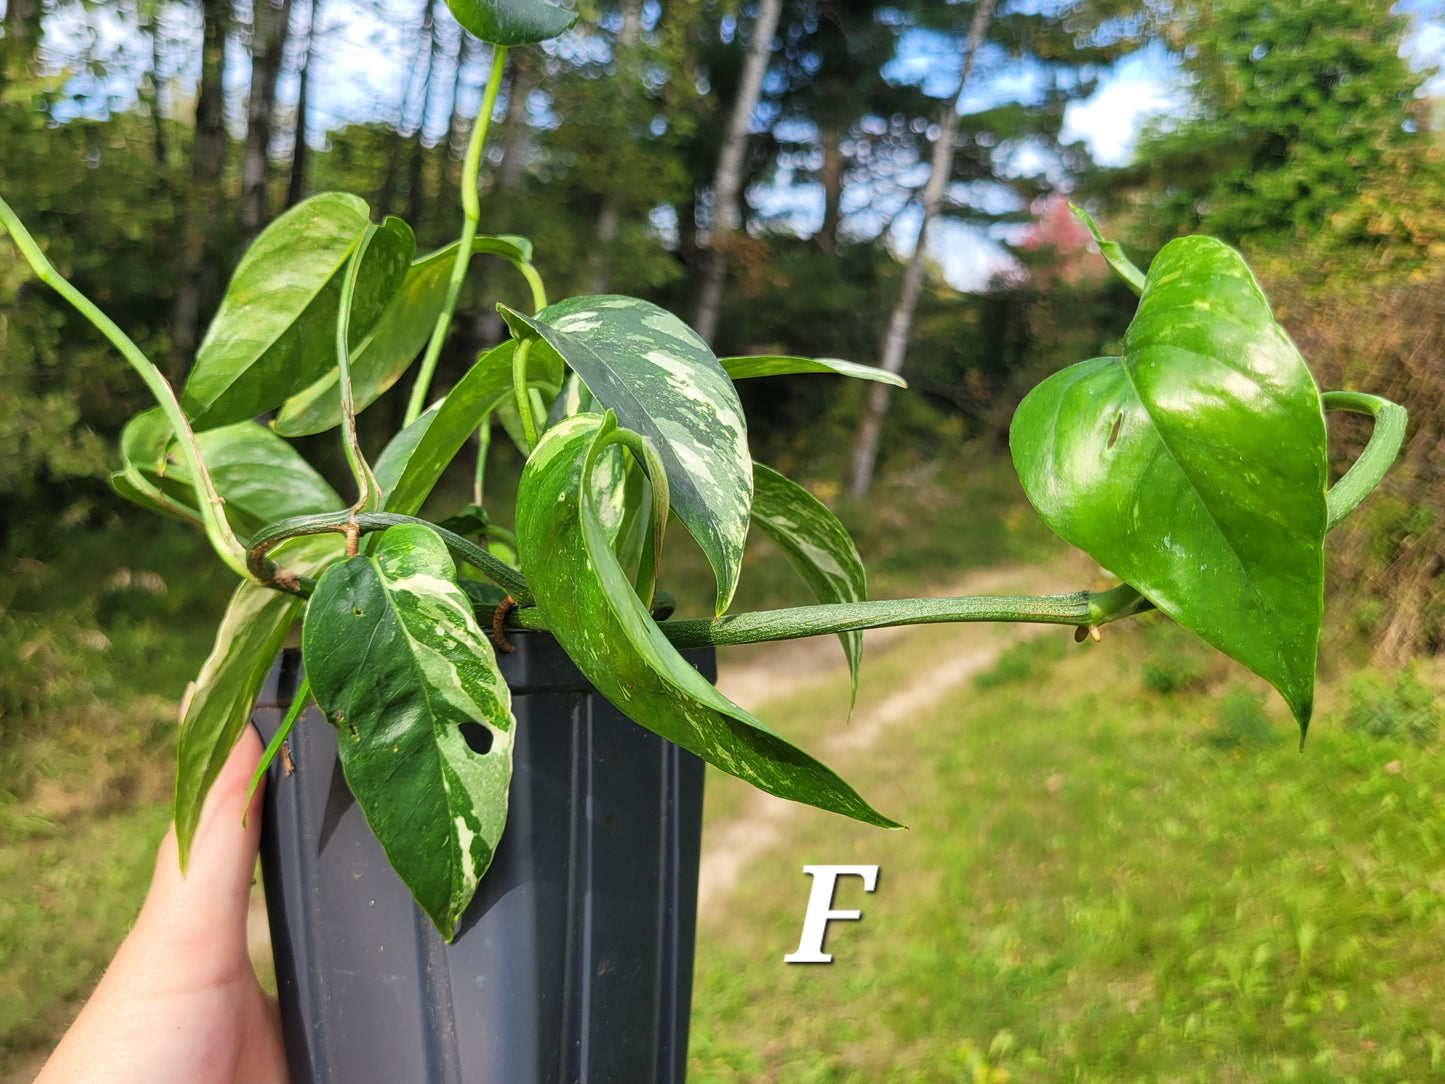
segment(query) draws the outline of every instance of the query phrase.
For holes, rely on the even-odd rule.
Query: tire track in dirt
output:
[[[1014,644],[1057,628],[1047,625],[1015,625],[1002,636],[993,624],[959,624],[942,663],[916,673],[912,679],[877,703],[854,713],[852,720],[820,741],[809,751],[846,776],[846,765],[865,753],[893,728],[906,724],[980,672],[988,669]],[[791,821],[806,807],[754,790],[738,813],[722,823],[709,825],[704,834],[699,881],[698,913],[700,922],[722,913],[722,906],[752,863],[785,840]],[[718,688],[731,699],[751,709],[814,685],[847,680],[847,672],[834,637],[820,637],[765,652],[756,650],[731,666],[725,657],[719,668]],[[952,585],[944,594],[961,596],[1013,593],[1057,593],[1068,589],[1059,585],[1080,581],[1079,571],[1064,564],[982,570]],[[916,633],[913,628],[892,628],[865,632],[865,662],[869,652]]]

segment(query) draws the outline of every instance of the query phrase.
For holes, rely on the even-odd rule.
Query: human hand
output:
[[[246,950],[246,915],[259,843],[261,789],[246,810],[246,790],[261,753],[261,743],[249,727],[223,767],[204,804],[185,878],[180,873],[174,825],[161,844],[151,887],[136,922],[93,995],[43,1069],[35,1084],[145,1082],[149,1084],[269,1084],[288,1080],[276,1004],[261,991]]]

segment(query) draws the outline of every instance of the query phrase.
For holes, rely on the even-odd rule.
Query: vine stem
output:
[[[4,225],[37,278],[49,286],[97,328],[137,372],[162,409],[178,440],[201,499],[199,510],[207,537],[221,560],[238,575],[247,576],[246,551],[232,531],[223,511],[224,502],[217,492],[204,463],[195,437],[172,387],[160,371],[119,327],[54,268],[9,205],[0,197],[0,224]]]
[[[478,181],[481,153],[500,86],[507,50],[501,46],[493,46],[492,66],[482,101],[468,144],[461,181],[461,195],[464,217],[463,228],[444,303],[427,346],[405,415],[403,429],[415,421],[421,414],[469,264],[480,215]]]
[[[356,411],[349,359],[350,353],[349,332],[355,289],[360,270],[371,242],[378,230],[375,224],[370,221],[350,259],[343,283],[338,309],[336,329],[336,347],[340,401],[343,417],[344,448],[347,461],[358,489],[358,498],[351,511],[372,511],[379,501],[380,488],[360,446],[356,424]]]

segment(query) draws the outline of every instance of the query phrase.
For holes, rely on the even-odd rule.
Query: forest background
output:
[[[1330,540],[1330,606],[1357,660],[1395,674],[1445,649],[1445,130],[1432,58],[1445,34],[1445,11],[1423,0],[1001,0],[979,16],[978,1],[783,0],[742,150],[738,222],[719,209],[719,163],[764,2],[578,0],[579,26],[553,43],[513,53],[482,171],[482,229],[530,236],[552,297],[613,291],[648,298],[709,329],[717,353],[782,352],[876,362],[919,228],[931,149],[959,88],[971,26],[984,35],[962,85],[953,166],[922,263],[925,272],[903,370],[912,390],[892,397],[879,440],[878,477],[968,474],[999,479],[1013,407],[1041,377],[1082,358],[1116,351],[1135,306],[1066,209],[1068,199],[1088,205],[1141,265],[1172,236],[1205,231],[1242,248],[1321,385],[1375,392],[1405,404],[1412,418],[1403,460],[1362,512]],[[243,247],[275,216],[313,192],[347,189],[414,225],[421,252],[455,237],[461,160],[490,57],[437,0],[0,0],[0,189],[56,264],[180,382]],[[0,244],[0,826],[15,845],[63,837],[70,822],[162,796],[171,706],[207,648],[226,576],[197,537],[128,506],[108,489],[121,424],[146,403],[145,391],[97,334],[31,277],[7,240]],[[980,559],[886,505],[850,453],[868,409],[865,389],[804,376],[742,388],[756,457],[803,479],[843,514],[896,577],[940,580]],[[444,388],[504,332],[492,303],[521,296],[509,269],[477,260],[437,376]],[[1123,151],[1086,138],[1090,102],[1123,71],[1144,68],[1164,90]],[[363,443],[395,428],[406,404],[397,389],[361,416]],[[325,433],[301,444],[345,492],[341,443]],[[1365,429],[1332,418],[1332,459],[1341,470],[1361,445]],[[1,1033],[23,1053],[59,1018],[46,1010]],[[61,1017],[95,969],[83,953],[56,999]],[[909,514],[935,517],[951,498],[945,486]],[[19,912],[0,901],[0,927]]]

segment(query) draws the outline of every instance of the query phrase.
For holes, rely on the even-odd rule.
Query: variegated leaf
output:
[[[514,734],[509,690],[498,669],[490,642],[476,623],[469,599],[457,584],[454,564],[442,540],[426,526],[408,524],[387,530],[373,554],[354,556],[327,569],[309,603],[303,630],[303,661],[316,700],[338,731],[338,751],[346,780],[392,866],[448,941],[493,857],[505,823]]]
[[[773,794],[886,827],[898,826],[875,810],[830,769],[783,739],[708,683],[673,649],[638,597],[612,550],[591,498],[590,475],[598,455],[607,444],[603,418],[581,414],[560,423],[543,436],[524,469],[518,492],[518,536],[523,566],[546,623],[577,666],[602,694],[636,722],[727,772]]]
[[[206,795],[249,720],[260,688],[301,607],[301,599],[243,580],[234,593],[216,637],[215,644],[198,677],[194,691],[185,706],[177,747],[177,774],[174,798],[174,814],[182,866],[186,861]],[[302,575],[312,576],[342,555],[344,542],[335,534],[294,539],[273,550],[271,558]]]
[[[744,416],[733,384],[707,345],[678,318],[651,303],[628,297],[606,295],[569,299],[550,306],[531,318],[500,307],[515,336],[542,338],[580,375],[599,404],[614,411],[620,423],[654,441],[666,465],[674,512],[702,546],[718,581],[716,613],[724,613],[735,591],[748,525],[753,487]]]
[[[733,380],[766,376],[777,376],[810,373],[831,373],[906,388],[906,382],[900,376],[880,367],[832,358],[811,358],[787,355],[746,355],[719,358],[720,364]]]
[[[805,489],[770,468],[754,462],[755,493],[752,522],[776,544],[812,590],[819,603],[859,602],[866,600],[866,575],[863,563],[847,531],[830,510]],[[863,640],[860,630],[838,634],[849,666],[852,689],[851,707],[856,695]]]

